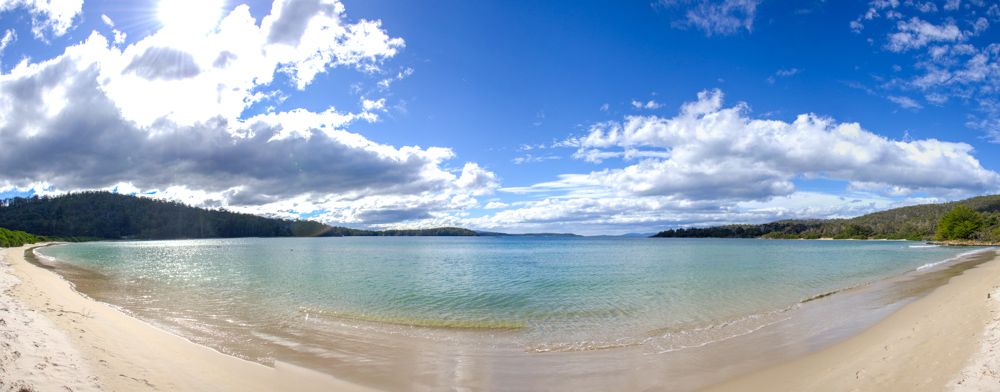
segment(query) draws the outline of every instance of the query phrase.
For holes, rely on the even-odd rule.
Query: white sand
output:
[[[996,376],[1000,346],[1000,330],[995,293],[1000,282],[1000,255],[992,260],[966,271],[925,296],[905,306],[867,330],[821,351],[715,386],[712,390],[743,391],[940,391],[954,385],[962,389],[1000,391]]]
[[[957,378],[948,385],[949,389],[955,391],[1000,391],[1000,286],[994,286],[992,293],[988,302],[991,316],[982,335],[979,340],[979,349],[969,360]]]
[[[2,344],[11,346],[13,350],[3,350],[0,379],[7,380],[2,388],[17,391],[23,385],[39,391],[75,391],[98,390],[123,391],[285,391],[362,391],[370,389],[313,371],[280,363],[274,368],[232,357],[191,342],[127,315],[105,304],[94,301],[72,290],[70,284],[55,273],[30,264],[24,259],[24,252],[28,247],[0,249],[10,267],[0,272],[0,282],[5,288],[0,300],[5,311],[0,312],[7,326],[0,325]]]
[[[9,267],[4,260],[4,256],[0,253],[0,391],[23,391],[27,390],[42,391],[96,391],[101,390],[96,378],[64,332],[58,328],[48,317],[61,317],[57,310],[50,308],[37,309],[30,308],[13,296],[13,291],[20,282],[11,272]]]

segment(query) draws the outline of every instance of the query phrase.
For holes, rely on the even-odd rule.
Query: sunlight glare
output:
[[[157,12],[158,18],[165,29],[184,31],[192,33],[204,33],[216,27],[222,15],[223,9],[223,0],[159,0]]]

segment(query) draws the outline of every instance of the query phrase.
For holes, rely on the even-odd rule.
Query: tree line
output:
[[[451,227],[415,230],[394,230],[376,231],[326,225],[315,221],[268,218],[249,214],[199,208],[176,202],[104,192],[80,192],[51,197],[12,198],[0,201],[0,227],[51,237],[86,239],[170,239],[193,238],[280,237],[387,236],[474,236],[476,231]]]
[[[723,238],[817,239],[822,238],[847,239],[877,239],[940,240],[963,239],[993,242],[1000,242],[1000,195],[977,197],[956,202],[918,205],[887,210],[849,219],[807,220],[786,220],[754,225],[749,224],[694,228],[676,228],[657,233],[654,237]]]

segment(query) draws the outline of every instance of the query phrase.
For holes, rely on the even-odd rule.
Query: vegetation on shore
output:
[[[468,229],[449,227],[414,230],[394,230],[374,231],[332,226],[313,221],[278,219],[227,211],[197,208],[174,202],[103,192],[83,192],[50,197],[14,198],[0,201],[0,227],[28,232],[47,237],[101,239],[169,239],[192,238],[273,237],[401,236],[474,236],[478,233]]]
[[[724,238],[818,239],[822,238],[845,239],[880,239],[937,240],[945,241],[970,240],[992,243],[1000,242],[1000,194],[972,198],[956,202],[910,206],[883,211],[849,219],[809,220],[786,220],[756,225],[731,225],[701,228],[684,228],[668,230],[658,233],[652,237]]]
[[[27,244],[31,244],[45,241],[47,239],[22,231],[13,231],[0,227],[0,248],[13,247],[18,247]]]

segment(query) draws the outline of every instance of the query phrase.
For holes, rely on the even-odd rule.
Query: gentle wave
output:
[[[656,354],[661,354],[694,348],[698,348],[740,337],[745,336],[781,322],[789,320],[792,316],[784,316],[762,323],[755,325],[751,325],[751,327],[734,333],[724,334],[720,337],[712,339],[693,340],[697,343],[692,343],[676,345],[665,348],[660,347]],[[798,305],[776,312],[779,314],[787,312],[787,311],[798,307]],[[682,331],[681,334],[686,335],[692,333],[687,331]],[[722,328],[714,326],[711,328]],[[726,325],[731,324],[727,321]],[[698,332],[696,330],[692,332]]]
[[[641,345],[643,342],[628,338],[623,338],[616,341],[607,342],[597,341],[587,341],[560,343],[543,343],[531,345],[525,348],[525,351],[535,353],[562,352],[572,352],[593,351],[622,348]]]
[[[414,327],[465,330],[516,330],[524,328],[525,324],[519,321],[497,320],[471,320],[449,319],[437,319],[402,317],[384,316],[358,313],[338,312],[303,308],[299,308],[299,312],[304,314],[306,318],[313,316],[337,320],[343,320],[380,323]]]
[[[725,341],[752,333],[764,328],[787,320],[791,318],[790,312],[798,309],[802,306],[801,302],[784,308],[747,315],[719,323],[693,328],[669,327],[651,331],[649,337],[642,342],[655,346],[659,354],[706,346],[712,344]]]
[[[992,247],[980,249],[962,253],[950,258],[935,262],[925,264],[920,266],[915,269],[917,271],[921,271],[926,269],[931,268],[944,264],[952,262],[974,255],[990,251],[994,251],[998,248]]]
[[[925,244],[923,245],[910,245],[909,248],[936,248],[941,246],[939,245],[929,244]]]

